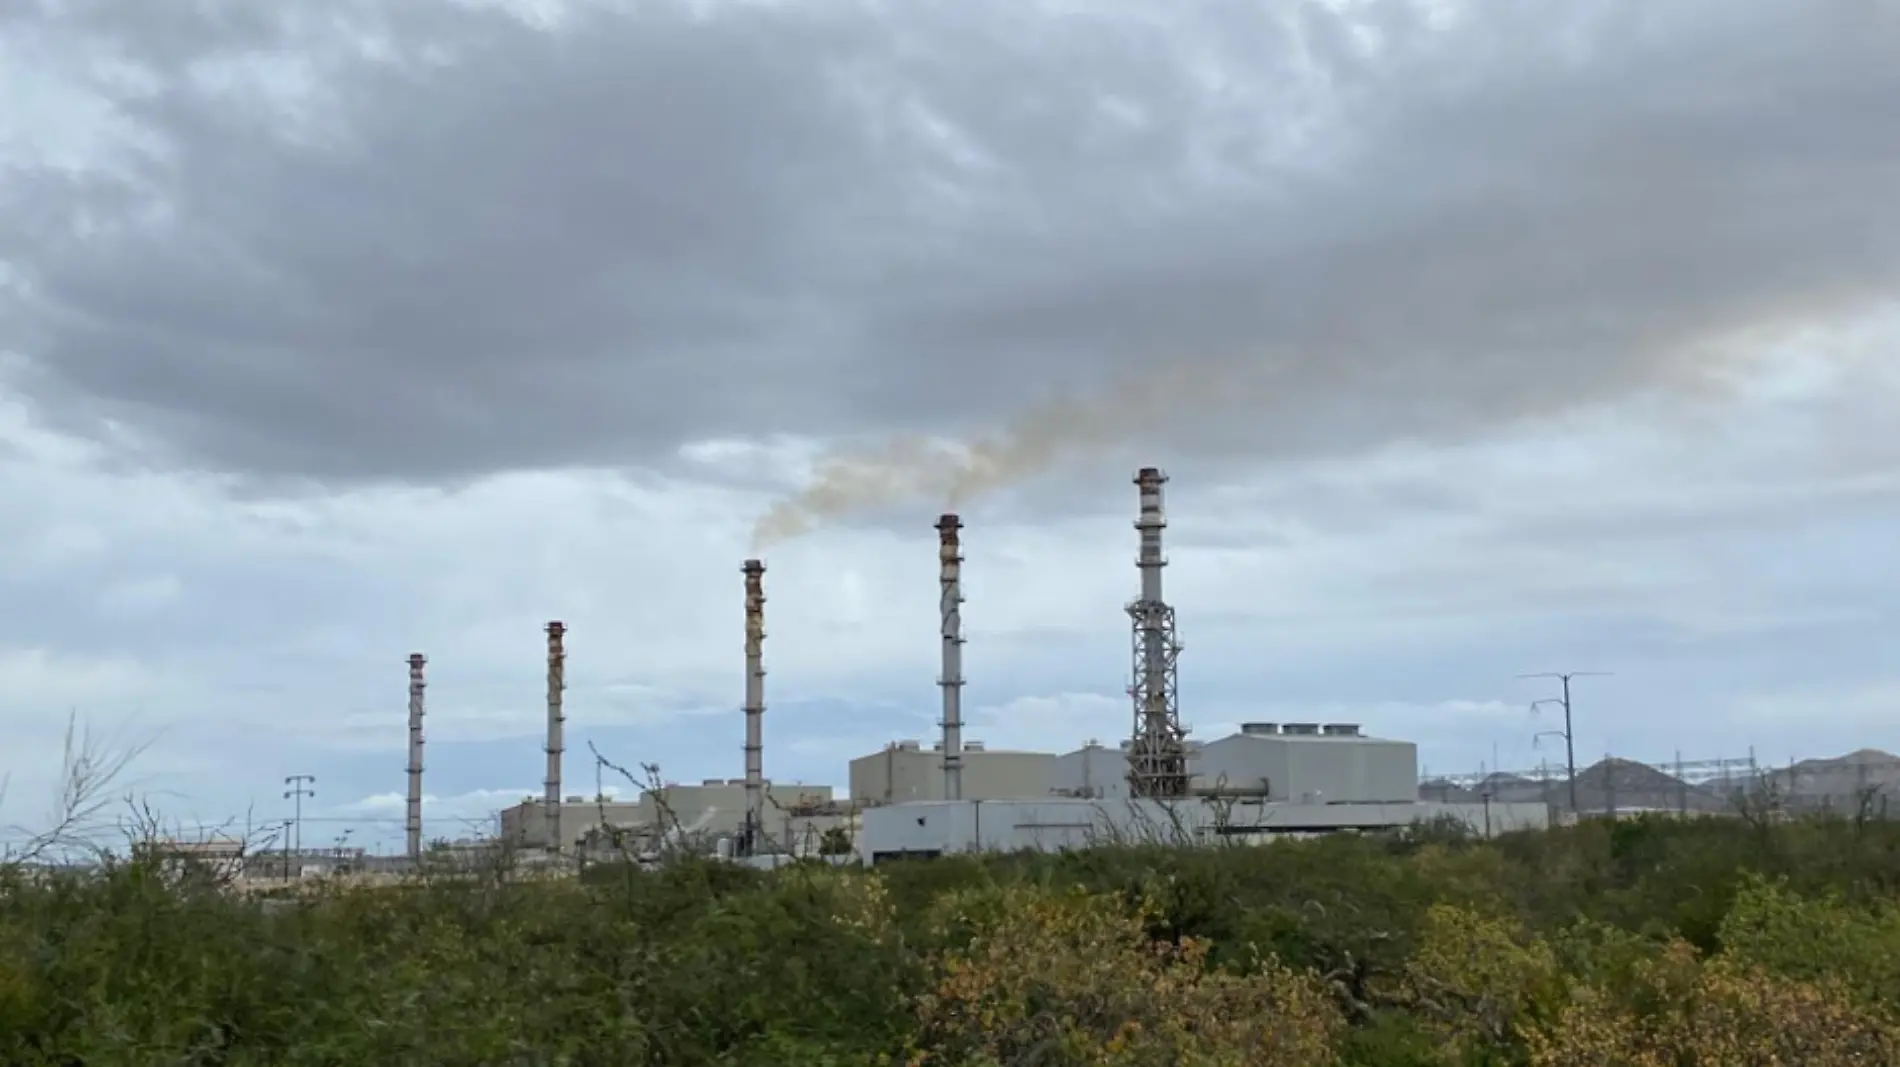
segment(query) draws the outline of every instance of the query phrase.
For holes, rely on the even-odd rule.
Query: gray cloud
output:
[[[3,307],[4,340],[30,361],[23,383],[49,418],[95,434],[128,421],[181,462],[272,479],[436,481],[536,465],[664,463],[688,439],[788,432],[858,442],[899,431],[961,435],[1166,365],[1182,389],[1096,411],[1074,443],[1092,448],[1104,423],[1180,450],[1235,454],[1344,449],[1402,436],[1454,434],[1648,388],[1711,385],[1708,343],[1849,309],[1892,294],[1900,261],[1900,152],[1889,133],[1900,88],[1895,15],[1877,4],[1605,2],[1571,8],[1566,21],[1485,5],[1438,29],[1405,2],[1269,16],[1264,5],[1110,6],[1080,17],[996,3],[898,7],[735,5],[704,16],[670,3],[578,8],[552,30],[493,9],[443,4],[210,5],[133,17],[92,4],[16,11],[0,32],[45,46],[114,103],[118,133],[104,169],[78,173],[10,160],[11,209],[0,236],[23,283]]]

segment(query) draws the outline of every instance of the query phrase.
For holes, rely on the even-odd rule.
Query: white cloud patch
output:
[[[19,647],[0,650],[0,693],[16,718],[29,713],[63,721],[67,710],[100,705],[120,706],[156,695],[162,682],[159,675],[131,659],[117,657],[94,659],[62,654],[45,648]]]

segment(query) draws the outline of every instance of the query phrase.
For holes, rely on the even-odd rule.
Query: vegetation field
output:
[[[1147,848],[920,862],[868,871],[811,866],[763,874],[716,863],[681,862],[654,873],[608,865],[568,881],[526,881],[502,869],[433,875],[410,887],[316,890],[295,900],[257,901],[149,864],[121,864],[91,875],[0,874],[0,1062],[9,1065],[327,1067],[502,1067],[508,1065],[823,1067],[881,1064],[1165,1067],[1532,1064],[1547,1067],[1900,1064],[1900,827],[1886,822],[1638,819],[1476,842],[1437,832],[1198,850]]]

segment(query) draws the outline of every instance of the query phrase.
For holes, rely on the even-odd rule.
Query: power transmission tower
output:
[[[1562,733],[1566,746],[1566,760],[1568,779],[1568,800],[1573,817],[1580,815],[1577,787],[1577,772],[1575,760],[1571,684],[1572,678],[1587,677],[1609,677],[1611,672],[1591,671],[1572,672],[1548,672],[1520,675],[1519,679],[1559,679],[1562,686],[1562,699],[1547,699],[1535,701],[1530,705],[1533,713],[1541,707],[1554,703],[1562,705],[1564,723]],[[1606,765],[1606,777],[1612,769]]]

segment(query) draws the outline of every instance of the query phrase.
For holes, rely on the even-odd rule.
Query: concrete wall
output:
[[[1050,792],[1059,795],[1104,799],[1125,799],[1129,794],[1127,757],[1124,749],[1092,742],[1083,748],[1057,756],[1052,763],[1050,775]]]
[[[943,799],[942,752],[932,747],[909,748],[898,742],[880,751],[852,760],[849,769],[851,802],[859,806]],[[966,800],[1047,796],[1054,756],[1048,753],[1011,750],[966,750],[963,755],[962,786]]]
[[[661,825],[661,804],[671,813],[672,821],[693,834],[715,837],[735,835],[743,824],[745,805],[743,780],[731,779],[699,784],[669,784],[660,790],[659,805],[651,794],[644,794],[638,802],[571,802],[563,804],[560,818],[563,843],[570,846],[586,833],[603,824],[627,828],[651,828]],[[811,820],[790,814],[786,809],[832,802],[834,792],[830,786],[767,782],[766,831],[776,837]],[[501,812],[501,838],[521,848],[545,848],[546,820],[542,803],[534,798]]]
[[[1032,801],[923,802],[868,809],[862,814],[857,844],[860,857],[869,864],[907,854],[935,854],[976,851],[1063,850],[1142,841],[1177,843],[1252,842],[1346,830],[1377,831],[1449,817],[1480,833],[1545,828],[1549,811],[1544,805],[1528,804],[1455,805],[1429,803],[1351,804],[1210,803],[1194,801],[1171,804],[1140,800],[1114,801],[1051,798]]]

